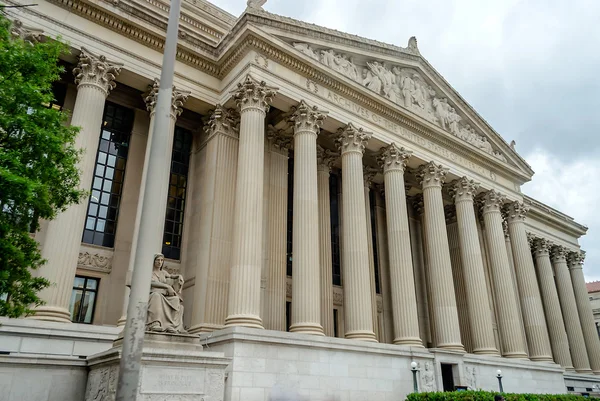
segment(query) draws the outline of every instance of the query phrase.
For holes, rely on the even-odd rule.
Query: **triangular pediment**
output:
[[[400,109],[409,111],[440,128],[448,134],[477,149],[499,162],[520,170],[524,176],[531,176],[533,172],[530,167],[503,138],[490,127],[485,121],[446,81],[421,55],[414,37],[409,39],[407,47],[400,47],[352,35],[259,10],[251,12],[257,16],[276,20],[277,24],[269,23],[261,27],[271,35],[284,42],[290,47],[290,51],[300,53],[303,57],[344,77],[356,85],[394,103]],[[256,26],[262,25],[260,20],[252,20]]]

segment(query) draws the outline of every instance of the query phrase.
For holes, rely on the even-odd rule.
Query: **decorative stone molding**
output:
[[[122,63],[108,61],[104,55],[96,55],[82,47],[79,59],[78,64],[73,70],[75,77],[75,82],[79,87],[86,86],[92,86],[104,92],[105,96],[108,96],[109,92],[116,87],[115,80],[123,65]]]
[[[412,156],[412,151],[407,150],[403,147],[399,147],[394,143],[392,143],[386,147],[380,148],[381,154],[377,159],[379,164],[383,170],[384,174],[387,172],[392,171],[398,170],[404,172],[407,164],[408,159]]]
[[[261,54],[257,53],[254,59],[256,64],[262,68],[263,68],[267,69],[269,65],[269,61],[268,58],[267,58]]]
[[[474,198],[479,187],[479,183],[477,183],[473,180],[464,176],[460,178],[451,182],[448,191],[451,196],[455,202],[466,201],[473,201]]]
[[[262,9],[262,7],[266,2],[268,0],[247,0],[247,7],[251,9]]]
[[[239,117],[236,110],[232,109],[227,109],[218,103],[213,111],[210,112],[210,116],[206,120],[203,128],[206,135],[206,141],[208,141],[217,134],[222,134],[237,139],[239,138]]]
[[[346,127],[338,129],[337,134],[335,138],[335,142],[341,154],[352,152],[364,153],[368,140],[372,137],[372,133],[363,131],[363,128],[357,128],[350,122]]]
[[[19,19],[15,19],[12,23],[10,29],[10,33],[13,38],[19,38],[28,43],[32,44],[32,45],[40,41],[42,36],[43,32],[42,30],[26,26]]]
[[[551,252],[551,257],[553,262],[564,261],[566,262],[567,256],[569,251],[566,247],[557,245],[552,247]]]
[[[181,90],[173,86],[172,88],[171,111],[171,117],[175,119],[183,112],[183,105],[191,93],[191,91]],[[160,79],[155,78],[152,84],[148,86],[148,93],[143,96],[148,111],[152,114],[154,113],[160,87]]]
[[[244,81],[238,84],[236,89],[232,93],[233,99],[234,99],[239,110],[242,111],[249,109],[258,109],[264,112],[268,112],[270,107],[270,103],[276,94],[277,88],[267,85],[265,81],[257,81],[249,75],[247,75]]]
[[[313,133],[318,134],[319,130],[327,116],[328,112],[319,110],[316,106],[310,106],[302,99],[297,106],[292,106],[288,121],[293,124],[295,134],[300,132],[304,132],[308,131]]]
[[[317,165],[319,169],[326,169],[327,171],[331,171],[332,166],[339,157],[339,154],[329,149],[324,148],[317,144]]]
[[[485,136],[479,133],[468,124],[462,123],[463,118],[456,110],[457,106],[449,103],[447,98],[438,95],[436,91],[422,76],[417,70],[395,64],[391,65],[374,60],[366,62],[364,66],[359,66],[353,58],[343,53],[338,53],[331,49],[315,49],[312,44],[295,42],[291,45],[300,52],[317,61],[398,105],[407,109],[427,120],[436,124],[453,135],[465,141],[504,162],[508,162],[500,150],[495,150]],[[409,42],[409,48],[413,48],[417,55],[416,40],[413,36]]]
[[[292,296],[292,283],[291,281],[287,281],[286,284],[286,296],[287,298],[291,298]]]
[[[529,206],[522,202],[514,201],[504,205],[503,210],[505,212],[508,223],[515,221],[524,221],[527,213],[529,209]]]
[[[79,252],[77,268],[81,269],[109,274],[110,274],[112,267],[112,261],[113,255],[112,251],[107,251],[92,249],[87,250],[83,249]]]
[[[306,88],[310,91],[316,94],[317,92],[318,94],[318,88],[317,84],[313,81],[309,79],[307,79],[306,82]]]
[[[283,153],[287,154],[292,145],[292,139],[294,138],[283,129],[278,129],[272,126],[273,125],[268,125],[266,131],[267,140],[269,141],[271,145],[274,149]]]
[[[506,198],[504,195],[497,191],[492,189],[478,196],[477,200],[480,205],[482,213],[493,211],[501,211],[501,210]]]
[[[333,287],[333,301],[334,305],[342,306],[343,304],[343,292],[342,288],[338,287]]]
[[[423,189],[436,186],[441,187],[445,181],[449,169],[442,166],[431,161],[427,163],[420,166],[419,167],[416,172],[416,175]]]
[[[381,298],[377,297],[376,302],[377,308],[377,312],[379,313],[383,312],[383,302]]]

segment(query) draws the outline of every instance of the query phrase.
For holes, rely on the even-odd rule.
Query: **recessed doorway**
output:
[[[455,390],[455,386],[453,372],[453,365],[451,364],[446,364],[442,363],[441,366],[441,370],[443,385],[443,391],[453,391]]]

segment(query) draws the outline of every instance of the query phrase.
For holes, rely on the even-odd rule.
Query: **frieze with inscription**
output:
[[[316,49],[311,44],[294,42],[293,47],[304,54],[334,70],[372,91],[388,99],[398,105],[410,110],[425,119],[439,126],[446,131],[504,162],[508,161],[499,150],[494,149],[485,136],[479,133],[468,124],[463,122],[463,118],[457,111],[455,106],[437,92],[423,77],[416,69],[374,61],[367,61],[365,66],[359,66],[353,58],[343,53],[337,53],[331,49]]]

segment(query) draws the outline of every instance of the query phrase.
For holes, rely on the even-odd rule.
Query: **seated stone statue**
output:
[[[182,275],[172,275],[163,269],[164,263],[164,255],[157,253],[154,257],[151,286],[146,324],[146,330],[156,332],[179,333],[186,333],[183,324],[183,308],[182,291],[184,281]]]

